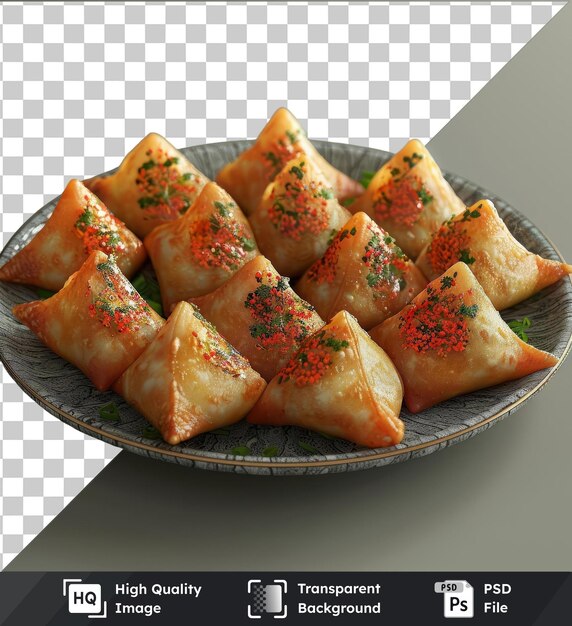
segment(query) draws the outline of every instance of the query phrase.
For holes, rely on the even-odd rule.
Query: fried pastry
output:
[[[273,264],[280,273],[291,277],[298,276],[325,252],[329,240],[350,218],[351,214],[337,202],[330,184],[312,161],[306,156],[302,156],[287,163],[284,168],[268,186],[259,205],[249,218],[259,246],[262,252]]]
[[[427,282],[422,274],[395,243],[394,239],[373,222],[365,213],[359,212],[353,216],[334,238],[324,255],[307,270],[295,286],[297,294],[315,306],[317,311],[324,320],[328,320],[337,312],[345,310],[355,316],[362,327],[368,329],[399,311],[424,288]]]
[[[497,310],[503,310],[522,301],[568,274],[572,273],[572,266],[561,262],[545,259],[528,251],[514,238],[490,201],[481,200],[460,214],[446,221],[434,235],[431,241],[421,253],[416,263],[428,279],[432,280],[444,272],[456,262],[461,261],[469,265],[473,273]]]
[[[409,410],[416,413],[453,397],[522,377],[533,372],[553,366],[558,362],[557,358],[522,341],[505,323],[466,264],[459,261],[433,282],[399,313],[372,329],[370,335],[387,353],[401,374],[405,389],[405,402]]]
[[[163,137],[155,133],[150,133],[127,154],[115,173],[104,177],[100,176],[84,181],[84,184],[96,194],[118,218],[125,222],[136,235],[143,238],[157,226],[177,219],[188,210],[208,180],[182,153],[178,151]]]
[[[101,392],[108,389],[142,352],[164,324],[164,320],[145,302],[121,272],[112,258],[99,251],[94,251],[78,271],[71,276],[59,292],[46,300],[24,303],[13,307],[13,313],[18,320],[30,328],[46,346],[80,369]]]
[[[118,219],[111,214],[100,200],[79,181],[73,180],[68,183],[53,212],[42,228],[25,247],[18,251],[0,270],[0,280],[31,285],[53,291],[61,289],[68,278],[79,269],[94,250],[99,250],[107,254],[114,254],[119,268],[128,278],[134,275],[146,259],[146,254],[142,242]]]
[[[189,300],[199,307],[200,311],[237,350],[248,359],[252,367],[268,381],[278,372],[305,338],[324,324],[312,306],[300,298],[289,286],[289,279],[281,276],[264,256],[258,256],[246,264],[216,290],[207,295]]]
[[[321,156],[306,136],[297,119],[286,108],[280,108],[274,114],[251,147],[244,151],[233,161],[221,169],[215,180],[234,197],[247,216],[255,210],[263,195],[267,185],[272,181],[288,162],[303,155],[313,160],[329,182],[338,200],[356,196],[364,190],[360,184],[336,169]]]
[[[365,191],[350,207],[351,212],[364,211],[396,239],[397,243],[410,258],[415,259],[434,233],[446,219],[464,211],[465,205],[444,178],[439,167],[423,144],[417,140],[411,140],[406,145],[378,170]]]
[[[250,366],[247,360],[242,357],[190,303],[180,302],[162,329],[141,355],[123,374],[114,386],[114,390],[121,395],[140,412],[159,431],[166,442],[172,445],[176,445],[201,433],[235,423],[246,415],[264,390],[266,383]]]
[[[259,253],[250,225],[240,209],[226,192],[214,183],[208,183],[190,208],[181,219],[157,227],[145,238],[144,242],[156,272],[162,296],[164,312],[169,313],[179,301],[205,294],[214,290],[227,280],[247,262]]]
[[[375,344],[352,316],[345,311],[341,311],[325,326],[303,341],[299,349],[286,365],[272,380],[247,418],[250,423],[276,425],[296,425],[346,439],[371,448],[396,445],[403,439],[404,425],[399,417],[403,395],[403,386],[398,372],[385,352]]]

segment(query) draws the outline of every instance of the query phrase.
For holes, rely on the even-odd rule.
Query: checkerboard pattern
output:
[[[253,586],[251,594],[251,612],[254,614],[262,614],[265,610],[265,586],[261,584],[257,584]]]
[[[0,149],[0,227],[4,243],[29,216],[63,189],[70,178],[83,178],[117,166],[123,155],[149,131],[162,133],[177,146],[256,136],[276,107],[288,106],[308,130],[308,136],[395,150],[413,135],[425,141],[437,133],[565,3],[350,3],[189,3],[74,3],[0,4],[0,103],[3,128]],[[26,397],[3,369],[1,373],[0,470],[0,567],[4,567],[116,454],[117,450],[66,427]]]

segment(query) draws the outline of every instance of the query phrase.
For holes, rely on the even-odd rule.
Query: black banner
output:
[[[0,624],[7,626],[130,625],[148,624],[152,626],[180,624],[250,626],[274,624],[365,626],[372,624],[407,625],[450,625],[456,619],[464,619],[472,625],[558,626],[572,623],[572,573],[458,573],[299,572],[224,573],[204,572],[156,573],[31,573],[6,572],[0,574]]]

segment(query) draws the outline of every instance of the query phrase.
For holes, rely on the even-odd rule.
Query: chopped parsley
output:
[[[369,171],[363,171],[360,176],[359,181],[362,186],[362,187],[367,188],[371,182],[376,173],[377,172]]]
[[[479,308],[477,304],[473,304],[469,306],[468,306],[463,303],[460,308],[459,310],[460,314],[466,317],[475,318],[477,314]]]
[[[112,401],[103,405],[99,409],[99,415],[102,420],[112,422],[116,422],[121,420],[121,418],[117,405]]]
[[[532,321],[527,317],[522,318],[524,319],[519,320],[515,320],[508,322],[508,325],[515,334],[524,342],[528,343],[529,339],[528,335],[526,331],[532,326]]]
[[[238,456],[245,456],[250,455],[251,451],[249,447],[247,446],[237,446],[232,449],[232,454]]]
[[[145,438],[155,440],[161,438],[161,434],[160,433],[157,429],[150,425],[142,429],[141,436]]]
[[[155,281],[147,277],[144,273],[140,273],[133,279],[132,284],[149,306],[155,310],[159,315],[163,315],[163,311],[161,303],[161,296],[158,285]]]
[[[41,288],[37,288],[35,291],[39,298],[44,299],[46,299],[52,297],[56,292],[49,290]]]
[[[472,264],[475,262],[475,258],[471,256],[470,255],[470,251],[466,249],[464,249],[459,251],[459,261],[460,261],[468,265]]]
[[[319,452],[315,447],[308,443],[304,441],[300,440],[299,442],[298,440],[298,445],[304,450],[307,452],[314,454],[319,454]]]
[[[275,446],[270,446],[266,448],[262,451],[262,456],[269,457],[275,457],[278,455],[279,451],[277,447]]]

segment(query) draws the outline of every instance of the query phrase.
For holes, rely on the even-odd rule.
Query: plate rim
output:
[[[276,469],[296,469],[316,467],[329,467],[341,465],[354,466],[364,465],[369,462],[387,458],[405,456],[411,453],[438,447],[449,440],[454,444],[464,441],[467,435],[475,434],[498,421],[535,395],[552,377],[558,370],[568,355],[572,345],[572,334],[558,362],[536,386],[497,413],[474,425],[430,441],[405,448],[393,448],[383,452],[351,458],[310,460],[306,461],[277,461],[272,462],[262,461],[234,460],[223,458],[217,458],[153,447],[145,443],[110,434],[103,430],[62,411],[48,400],[40,396],[19,377],[5,360],[0,349],[0,360],[20,388],[24,391],[37,403],[63,422],[86,434],[96,433],[98,439],[110,444],[129,450],[133,448],[163,457],[169,457],[191,461],[198,467],[202,465],[209,469],[216,469],[208,466],[223,465],[233,467],[246,467]]]
[[[495,424],[517,409],[545,386],[566,359],[572,348],[572,332],[558,361],[534,387],[496,413],[473,425],[434,439],[404,448],[393,448],[353,457],[331,458],[315,455],[308,456],[306,460],[294,460],[290,457],[278,457],[267,460],[253,460],[261,458],[254,455],[243,456],[237,455],[233,459],[217,457],[156,447],[137,440],[103,430],[64,411],[34,390],[12,367],[0,345],[0,359],[9,374],[22,390],[38,404],[61,421],[84,433],[125,450],[175,463],[179,460],[184,464],[192,463],[194,467],[212,470],[238,468],[252,468],[276,470],[276,474],[289,474],[288,470],[311,468],[333,468],[344,465],[347,470],[365,469],[373,466],[370,464],[383,459],[395,458],[396,462],[410,460],[411,454],[442,447],[443,443],[457,444]],[[325,145],[343,149],[348,147],[366,152],[376,152],[386,160],[393,153],[368,146],[315,139],[314,144],[319,148]],[[3,253],[26,228],[29,221],[48,204],[57,202],[60,196],[56,196],[30,216],[12,235],[3,248]],[[188,146],[178,150],[184,151],[241,142],[253,142],[247,139],[241,139]],[[566,262],[560,251],[551,239],[533,222],[523,215],[549,244],[562,262]],[[442,170],[445,177],[459,178],[466,184],[480,190],[482,185],[446,170]],[[516,213],[520,212],[493,193],[487,190],[492,197],[501,201]],[[105,176],[115,172],[115,168],[99,175]],[[567,275],[567,279],[572,285],[572,275]]]

